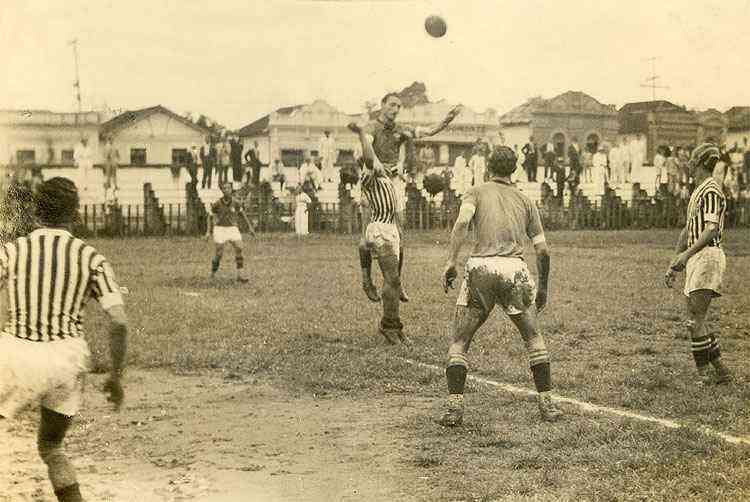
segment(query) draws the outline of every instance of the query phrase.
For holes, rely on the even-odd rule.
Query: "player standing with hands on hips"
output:
[[[446,373],[449,394],[441,424],[453,427],[462,423],[464,408],[464,389],[468,368],[468,351],[475,333],[487,319],[496,305],[501,307],[518,329],[525,343],[530,367],[538,395],[538,405],[543,421],[555,421],[563,415],[551,400],[550,392],[552,387],[549,355],[542,335],[538,332],[536,314],[530,308],[534,302],[538,313],[546,307],[550,264],[550,257],[539,213],[534,203],[511,183],[510,177],[517,168],[517,156],[508,146],[495,146],[488,160],[488,170],[490,181],[471,188],[462,199],[459,215],[452,231],[449,253],[442,276],[442,283],[446,294],[457,277],[456,263],[460,250],[468,235],[469,225],[473,222],[476,232],[476,244],[465,266],[464,279],[457,301],[453,320]],[[532,241],[536,253],[539,287],[538,292],[524,260],[524,242],[527,238]]]
[[[84,378],[89,369],[89,351],[82,328],[81,315],[85,302],[91,298],[96,299],[111,319],[110,334],[111,374],[103,388],[116,409],[120,408],[124,395],[121,379],[125,363],[127,323],[121,293],[110,264],[96,249],[71,235],[70,229],[78,211],[79,198],[75,184],[67,178],[55,177],[41,184],[36,194],[37,214],[42,226],[27,235],[0,247],[0,303],[9,315],[0,333],[0,418],[12,418],[28,404],[41,404],[41,416],[37,442],[39,455],[47,466],[49,478],[58,502],[81,502],[82,498],[73,465],[64,453],[63,441],[81,404]]]
[[[721,180],[725,171],[723,165],[716,166],[721,156],[718,148],[715,144],[703,143],[694,150],[689,161],[690,176],[694,178],[696,187],[691,196],[687,210],[687,222],[680,235],[675,249],[676,255],[670,264],[665,275],[665,285],[672,289],[677,271],[686,270],[684,293],[687,299],[688,323],[692,352],[701,384],[728,383],[732,378],[731,373],[722,363],[719,342],[705,327],[706,315],[713,298],[719,298],[726,265],[726,257],[721,246],[726,208],[726,200],[721,187]]]

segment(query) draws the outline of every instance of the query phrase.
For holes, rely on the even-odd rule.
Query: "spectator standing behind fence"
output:
[[[309,234],[309,207],[312,203],[312,200],[306,192],[300,186],[295,188],[294,192],[295,194],[295,233],[300,236],[307,235]]]
[[[283,190],[286,179],[284,172],[284,167],[281,163],[279,159],[275,159],[272,165],[271,170],[271,181],[279,183],[280,190]]]
[[[609,153],[610,177],[613,184],[619,184],[623,182],[623,177],[621,155],[621,150],[618,139],[615,139]]]
[[[472,179],[471,186],[481,185],[485,181],[486,167],[485,159],[479,147],[475,146],[473,154],[469,162],[469,167],[472,173]]]
[[[321,158],[322,168],[323,171],[329,171],[333,170],[337,155],[336,143],[329,130],[325,130],[324,135],[320,138],[318,148],[318,154]]]
[[[557,158],[555,167],[554,176],[556,188],[556,192],[555,194],[559,201],[560,206],[564,205],[563,204],[563,199],[565,184],[567,179],[565,162],[564,158],[561,156]]]
[[[594,154],[592,160],[592,175],[597,195],[601,195],[606,193],[606,183],[608,182],[607,167],[607,157],[604,146],[599,144],[597,153]]]
[[[88,138],[84,136],[74,150],[74,163],[78,170],[79,181],[77,185],[84,192],[88,190],[88,185],[90,181],[91,171],[93,167],[93,153],[91,149],[88,145]]]
[[[743,163],[743,184],[749,186],[750,186],[750,145],[746,136],[743,139],[744,148]]]
[[[538,154],[537,148],[534,142],[534,137],[530,136],[528,141],[521,150],[521,153],[525,156],[524,165],[529,182],[537,182]]]
[[[247,177],[251,177],[253,186],[258,186],[260,181],[260,172],[262,164],[259,158],[258,142],[254,141],[252,147],[245,153],[244,158],[250,169]]]
[[[462,196],[471,186],[471,171],[469,170],[467,162],[462,151],[459,153],[454,162],[453,169],[452,184],[455,191],[458,196]]]
[[[212,166],[210,161],[209,152],[208,138],[206,138],[205,143],[201,146],[200,150],[200,154],[201,164],[203,168],[202,182],[201,184],[204,189],[207,187],[211,189],[212,173]]]
[[[583,176],[582,176],[584,183],[593,183],[593,176],[592,172],[593,166],[593,158],[594,152],[590,151],[588,147],[586,147],[583,152],[580,158],[580,161],[582,165]],[[572,164],[571,165],[571,171],[575,171]]]
[[[300,169],[299,173],[300,185],[302,189],[310,198],[314,203],[317,199],[317,191],[320,190],[322,183],[320,170],[314,165],[312,163],[310,157],[306,157]]]
[[[119,165],[119,151],[115,148],[111,137],[108,136],[104,153],[105,167],[105,179],[104,183],[105,195],[105,200],[107,197],[107,192],[110,188],[113,190],[113,194],[118,190],[117,179],[117,172]]]
[[[667,178],[665,166],[664,146],[660,145],[657,149],[653,160],[653,164],[655,179],[655,188],[657,193],[661,192],[667,183]]]
[[[228,181],[228,176],[230,160],[229,150],[225,142],[222,141],[217,148],[217,156],[218,176],[220,185],[223,183]]]
[[[552,178],[554,170],[556,155],[554,144],[549,140],[543,147],[542,152],[545,166],[544,177],[545,180]]]
[[[583,170],[581,163],[582,150],[579,144],[576,136],[574,136],[571,143],[568,148],[567,153],[570,169],[576,172],[580,176]],[[586,178],[584,175],[584,181]]]
[[[230,159],[232,167],[233,182],[238,183],[242,183],[244,176],[244,168],[242,164],[242,155],[243,145],[238,138],[230,138]]]
[[[200,162],[200,156],[198,151],[197,146],[193,145],[189,153],[188,166],[188,172],[190,176],[191,180],[191,184],[195,187],[198,181],[198,169]]]
[[[674,146],[666,149],[665,169],[667,176],[667,185],[668,191],[672,196],[677,197],[679,193],[680,185],[680,168],[677,156],[677,150]]]

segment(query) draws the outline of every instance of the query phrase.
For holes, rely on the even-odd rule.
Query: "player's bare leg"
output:
[[[219,269],[224,249],[224,243],[216,243],[215,248],[215,254],[212,260],[211,267],[211,278],[214,278]]]
[[[83,501],[77,481],[75,470],[63,451],[63,441],[66,433],[72,423],[72,417],[66,416],[41,406],[41,418],[37,441],[39,455],[47,467],[49,478],[58,502],[79,502]]]
[[[538,393],[538,404],[542,420],[552,422],[560,419],[564,415],[551,399],[550,392],[552,387],[549,355],[542,335],[538,333],[536,315],[527,310],[520,314],[508,316],[518,329],[525,343],[531,372],[533,376],[535,387]]]
[[[237,272],[237,281],[243,283],[247,283],[248,279],[243,275],[244,263],[242,245],[241,241],[230,241],[233,247],[235,255],[235,259]]]
[[[703,289],[691,292],[687,299],[687,307],[689,316],[688,327],[691,339],[691,347],[701,384],[728,383],[732,378],[730,371],[725,367],[721,359],[719,344],[715,337],[707,332],[705,321],[707,312],[714,294],[712,291]],[[715,371],[715,380],[712,376],[711,366]]]
[[[468,306],[456,306],[451,328],[451,337],[448,354],[448,361],[445,372],[449,395],[446,402],[446,408],[439,421],[443,426],[456,426],[462,424],[464,408],[464,392],[465,382],[468,371],[468,350],[476,332],[490,315],[483,308]]]
[[[372,254],[366,242],[365,233],[367,226],[370,221],[368,208],[363,204],[362,211],[363,234],[358,245],[358,250],[362,276],[362,286],[365,293],[369,300],[373,302],[380,302],[381,298],[375,285],[373,284],[371,271],[372,267]]]
[[[380,324],[380,332],[386,339],[389,343],[394,344],[401,342],[409,344],[410,340],[403,334],[403,326],[400,320],[399,295],[400,285],[400,280],[398,272],[398,257],[393,255],[379,257],[378,262],[384,278],[384,283],[382,291],[383,317]]]
[[[399,277],[402,278],[402,272],[404,261],[404,245],[403,247],[404,237],[403,229],[404,213],[402,212],[398,212],[396,218],[396,224],[399,231],[400,240],[399,255],[398,259],[399,259],[398,269]],[[410,298],[405,291],[403,284],[403,280],[401,280],[401,284],[399,290],[399,300],[402,302],[409,302]]]

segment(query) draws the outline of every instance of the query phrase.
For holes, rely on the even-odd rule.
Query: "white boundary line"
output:
[[[750,446],[750,438],[727,434],[705,426],[695,427],[671,420],[594,404],[553,394],[553,400],[575,406],[586,412],[613,415],[657,424],[670,429],[694,429],[706,435],[715,437],[731,444]],[[476,376],[468,375],[468,379],[486,385],[501,389],[509,393],[530,396],[536,396],[538,392],[527,389]],[[444,368],[415,360],[398,356],[393,357],[411,365],[431,370],[437,372],[442,372]]]

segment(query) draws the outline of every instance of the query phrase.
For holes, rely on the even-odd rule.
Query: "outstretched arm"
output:
[[[365,161],[365,170],[368,166],[372,166],[371,168],[376,174],[385,175],[385,171],[382,164],[375,154],[371,141],[368,138],[363,126],[362,126],[353,122],[348,125],[348,127],[351,131],[358,135],[361,144],[363,157]]]
[[[446,128],[455,118],[461,112],[462,105],[457,105],[449,111],[445,118],[439,123],[422,128],[420,127],[415,129],[414,139],[417,139],[430,136],[434,136]]]

